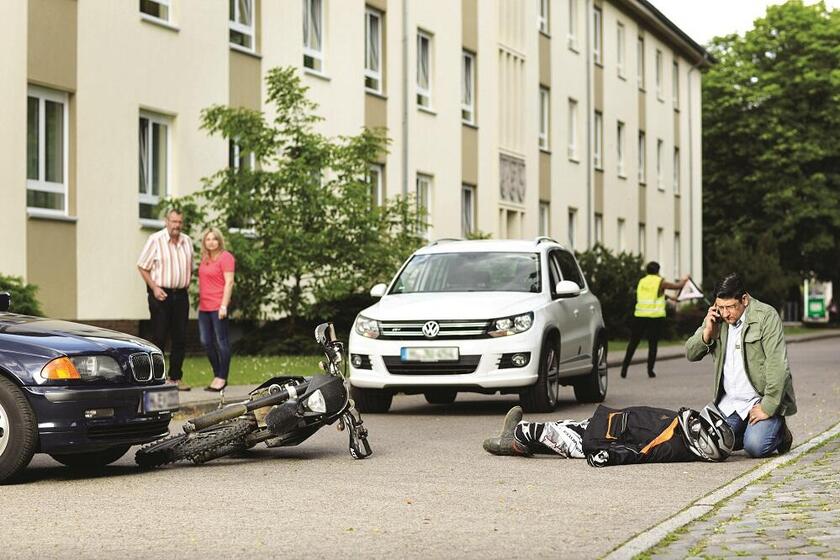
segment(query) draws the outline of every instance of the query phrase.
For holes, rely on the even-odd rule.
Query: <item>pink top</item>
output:
[[[203,259],[200,264],[198,273],[199,283],[199,311],[217,311],[220,307],[222,303],[225,283],[224,276],[224,272],[234,272],[235,268],[235,260],[232,254],[227,251],[223,251],[215,261],[208,259]]]

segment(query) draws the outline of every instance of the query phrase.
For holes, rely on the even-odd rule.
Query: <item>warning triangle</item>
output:
[[[677,301],[684,301],[704,298],[704,294],[693,281],[690,277],[689,277],[679,293],[677,297]]]

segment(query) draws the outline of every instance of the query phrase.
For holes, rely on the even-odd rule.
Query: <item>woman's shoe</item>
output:
[[[227,382],[225,382],[221,387],[217,388],[213,387],[212,385],[208,385],[204,390],[206,391],[213,392],[220,392],[226,388]]]

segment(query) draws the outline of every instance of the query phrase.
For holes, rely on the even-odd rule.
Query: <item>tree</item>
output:
[[[730,249],[741,251],[740,259],[773,259],[773,246],[777,246],[780,266],[769,266],[765,272],[785,270],[804,277],[813,274],[825,279],[840,281],[840,127],[840,10],[827,10],[823,1],[809,6],[798,0],[791,0],[782,5],[769,6],[766,13],[744,36],[731,35],[714,39],[708,49],[717,61],[706,73],[703,86],[704,250],[707,270],[716,270],[725,238],[731,238]],[[751,284],[766,283],[769,278],[750,278]]]
[[[213,106],[202,111],[202,125],[209,133],[233,141],[242,155],[252,155],[256,165],[247,165],[248,157],[240,159],[244,164],[223,169],[206,179],[203,190],[177,204],[193,205],[187,208],[200,221],[228,232],[228,243],[237,260],[235,302],[245,318],[262,318],[268,313],[285,315],[294,329],[296,319],[307,316],[316,302],[340,299],[380,281],[387,281],[406,256],[422,244],[419,235],[425,218],[417,213],[411,200],[397,197],[377,206],[373,205],[369,175],[370,166],[385,149],[388,141],[381,130],[364,129],[355,136],[329,138],[315,130],[320,119],[315,112],[318,106],[307,97],[307,92],[294,68],[271,69],[266,76],[268,101],[275,112],[270,119],[262,113],[244,108]]]
[[[37,299],[37,286],[25,283],[21,277],[11,276],[7,276],[0,274],[0,292],[8,292],[11,297],[11,306],[10,311],[16,313],[24,315],[40,316],[44,315]]]

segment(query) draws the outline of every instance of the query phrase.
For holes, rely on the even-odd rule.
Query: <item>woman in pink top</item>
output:
[[[201,235],[201,260],[198,273],[199,283],[199,326],[201,342],[205,349],[213,370],[214,378],[211,383],[205,390],[217,392],[226,387],[231,358],[228,330],[228,308],[234,283],[235,260],[232,254],[224,249],[224,238],[217,228],[210,228]]]

